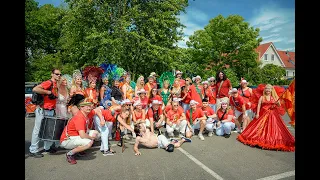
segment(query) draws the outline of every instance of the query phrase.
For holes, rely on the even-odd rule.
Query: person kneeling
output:
[[[99,138],[99,134],[98,131],[94,130],[89,130],[88,132],[87,126],[89,122],[88,120],[87,122],[88,114],[93,112],[93,103],[86,100],[85,98],[83,101],[78,104],[80,110],[78,111],[76,115],[71,118],[68,123],[65,127],[60,138],[60,143],[61,143],[60,147],[67,149],[71,149],[70,151],[66,153],[66,157],[67,161],[71,164],[76,164],[77,162],[75,158],[75,155],[79,154],[80,156],[82,151],[84,151],[88,149],[92,146],[93,142],[96,138]]]
[[[191,139],[190,139],[183,137],[182,137],[180,141],[172,139],[171,143],[164,135],[157,135],[151,132],[149,128],[146,128],[145,124],[141,123],[140,123],[135,127],[135,131],[137,135],[136,140],[134,146],[134,151],[136,156],[139,155],[141,155],[141,153],[138,149],[139,144],[141,144],[146,147],[149,148],[162,148],[169,152],[173,152],[174,150],[174,148],[178,148],[179,147],[185,142],[191,142]]]

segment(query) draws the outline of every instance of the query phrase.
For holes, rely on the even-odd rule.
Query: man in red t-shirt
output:
[[[172,104],[172,109],[167,112],[166,119],[166,130],[168,134],[169,137],[173,137],[174,135],[174,130],[179,131],[179,136],[180,138],[185,136],[185,131],[187,123],[185,115],[182,108],[180,110],[179,107],[181,107],[177,101],[173,101]]]
[[[238,94],[238,90],[235,88],[233,88],[230,92],[231,96],[230,97],[230,105],[232,108],[234,112],[235,116],[235,123],[237,127],[237,131],[240,132],[242,132],[247,126],[250,122],[250,119],[248,115],[249,113],[249,108],[247,111],[248,106],[243,97]],[[241,131],[241,124],[243,121],[243,126]]]
[[[204,140],[203,134],[202,134],[205,128],[206,124],[206,119],[207,119],[204,113],[201,108],[197,108],[198,102],[194,100],[191,100],[190,102],[190,106],[191,108],[187,111],[186,116],[186,120],[187,118],[188,125],[186,129],[186,137],[190,138],[194,133],[195,128],[196,129],[200,129],[199,132],[198,137],[202,140]]]
[[[68,123],[65,127],[61,135],[60,139],[61,147],[67,149],[71,149],[70,151],[66,153],[66,157],[68,162],[71,164],[75,164],[77,163],[75,157],[76,154],[82,152],[87,149],[88,149],[92,146],[94,139],[98,138],[99,133],[95,130],[89,130],[88,125],[89,127],[89,120],[88,115],[91,114],[96,114],[98,111],[93,110],[93,104],[94,103],[90,102],[87,98],[83,100],[77,105],[79,106],[79,110],[76,115],[71,118]]]
[[[161,133],[160,129],[165,123],[163,115],[162,108],[159,107],[162,105],[162,101],[154,100],[152,102],[152,106],[148,109],[146,117],[146,126],[149,127],[150,127],[152,133],[154,133],[154,130],[155,128],[157,132],[158,130],[157,134]]]
[[[178,105],[181,100],[181,98],[173,98],[170,104],[168,103],[164,110],[164,116],[166,117],[167,116],[167,112],[169,112],[172,108],[172,102],[178,102]],[[183,106],[182,108],[179,104],[178,109],[184,111]]]
[[[30,147],[29,148],[29,156],[32,157],[38,158],[43,157],[43,154],[39,152],[39,144],[40,140],[39,138],[39,134],[41,123],[44,117],[44,116],[48,116],[53,117],[55,113],[55,109],[57,93],[57,81],[61,78],[61,74],[60,70],[55,68],[51,72],[51,79],[43,82],[40,84],[34,87],[32,91],[39,94],[42,94],[44,98],[43,103],[44,104],[38,105],[35,111],[35,122],[32,134],[31,143]],[[55,141],[51,141],[43,140],[44,142],[44,146],[45,152],[51,153],[55,153],[56,149],[52,146],[54,142]],[[59,145],[59,144],[58,140],[55,145]]]
[[[232,88],[232,85],[230,80],[229,80],[224,72],[220,71],[218,71],[216,77],[216,110],[218,110],[221,106],[221,101],[223,101],[227,100],[229,103],[229,90],[233,89]]]
[[[207,99],[203,99],[202,103],[202,107],[201,108],[205,115],[207,119],[206,122],[206,130],[208,131],[208,135],[210,138],[213,134],[213,131],[215,124],[217,116],[214,111],[209,105],[209,103]]]

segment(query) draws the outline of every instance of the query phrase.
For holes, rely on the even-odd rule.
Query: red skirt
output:
[[[250,146],[258,146],[264,149],[276,150],[285,151],[295,151],[295,139],[290,132],[284,122],[277,109],[268,109],[263,115],[257,119],[253,119],[246,128],[237,138],[241,142]]]

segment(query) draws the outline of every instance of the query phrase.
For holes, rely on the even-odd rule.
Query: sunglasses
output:
[[[62,75],[58,73],[54,73],[55,75],[60,76]]]

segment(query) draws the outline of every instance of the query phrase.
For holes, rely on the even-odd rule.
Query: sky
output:
[[[184,35],[184,40],[178,43],[178,47],[187,47],[185,42],[189,40],[189,36],[193,34],[197,30],[203,29],[208,24],[210,19],[214,18],[220,14],[224,16],[225,18],[230,15],[239,15],[243,17],[245,22],[249,22],[250,26],[260,29],[260,35],[263,39],[262,44],[272,42],[278,50],[282,50],[295,51],[295,0],[189,0],[189,5],[186,9],[186,13],[182,13],[178,16],[181,22],[187,27],[183,29]],[[64,0],[36,0],[40,6],[44,4],[51,4],[58,6]]]

